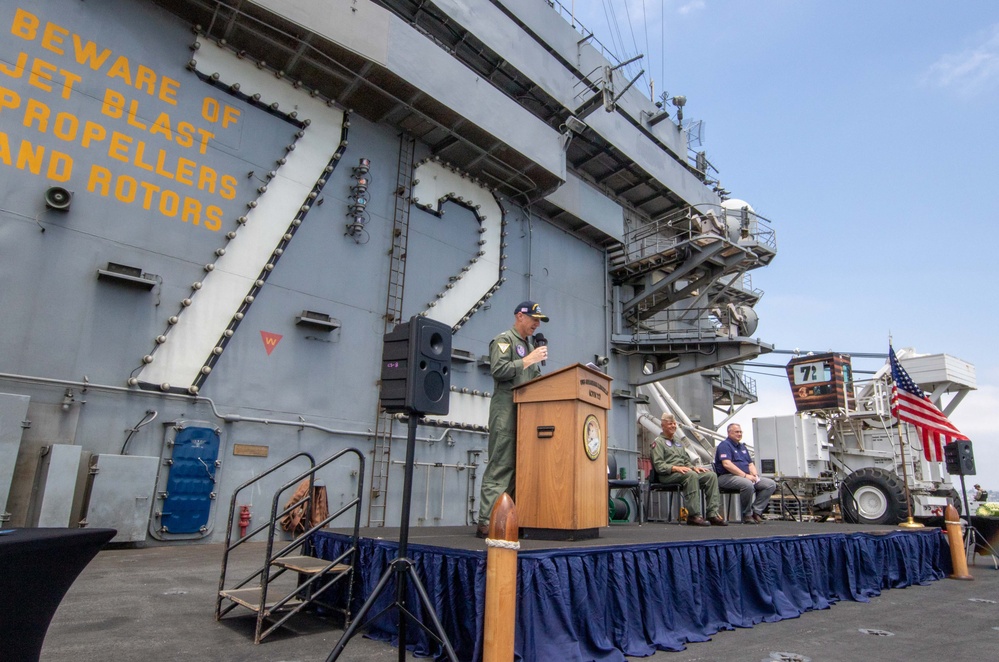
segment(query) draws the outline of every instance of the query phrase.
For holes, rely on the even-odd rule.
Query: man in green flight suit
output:
[[[515,320],[513,328],[497,335],[490,343],[490,370],[495,382],[490,404],[489,421],[488,461],[481,485],[480,509],[476,534],[481,538],[487,537],[492,508],[502,492],[515,498],[516,444],[516,410],[512,394],[512,389],[541,375],[539,364],[548,358],[548,349],[546,345],[535,347],[530,337],[542,321],[547,323],[550,319],[542,313],[539,304],[532,301],[524,301],[515,308]]]
[[[688,510],[687,524],[697,526],[727,526],[726,522],[720,514],[720,496],[716,474],[708,468],[695,465],[681,443],[673,441],[678,428],[675,418],[672,414],[666,413],[661,416],[662,435],[658,436],[652,443],[651,458],[658,482],[665,484],[679,484]],[[701,491],[704,492],[707,508],[708,520],[701,515]]]

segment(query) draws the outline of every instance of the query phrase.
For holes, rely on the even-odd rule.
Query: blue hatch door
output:
[[[220,430],[214,427],[186,426],[180,423],[172,444],[172,452],[164,452],[164,463],[169,469],[165,487],[165,495],[160,491],[162,507],[157,538],[178,537],[202,537],[211,531],[210,523],[216,500],[216,474],[220,449]],[[166,446],[171,447],[169,440]]]

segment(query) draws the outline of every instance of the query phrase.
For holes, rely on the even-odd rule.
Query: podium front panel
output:
[[[606,410],[598,406],[577,402],[576,413],[576,449],[570,457],[575,458],[576,489],[573,495],[575,503],[575,529],[585,529],[608,526],[608,516],[607,435],[607,419]],[[586,448],[596,446],[597,442],[600,446],[592,460]],[[598,442],[593,438],[594,433],[599,435]]]
[[[606,425],[606,410],[580,401],[563,400],[554,402],[524,403],[519,405],[517,437],[517,478],[516,499],[518,519],[523,528],[552,529],[572,531],[607,526]],[[600,437],[599,449],[592,460],[587,451],[587,438],[597,432]]]

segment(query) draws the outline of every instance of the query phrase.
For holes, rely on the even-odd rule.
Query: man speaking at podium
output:
[[[532,301],[524,301],[515,308],[515,321],[512,328],[496,336],[490,343],[490,371],[494,379],[494,386],[490,404],[489,421],[488,461],[481,485],[480,508],[476,535],[481,538],[487,537],[490,515],[495,502],[504,491],[515,499],[516,441],[516,411],[512,393],[513,388],[540,376],[541,372],[539,365],[548,358],[547,344],[536,346],[531,337],[541,322],[549,322],[549,317],[542,313],[539,304]]]

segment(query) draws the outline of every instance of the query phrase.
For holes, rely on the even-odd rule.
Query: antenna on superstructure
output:
[[[679,95],[672,97],[671,101],[677,109],[677,123],[679,128],[682,128],[683,108],[686,103],[686,96]]]
[[[687,134],[688,150],[695,146],[699,147],[703,145],[703,120],[695,120],[688,125]]]
[[[654,100],[655,106],[657,108],[657,112],[649,117],[648,122],[649,127],[654,126],[665,119],[669,118],[669,111],[665,107],[668,101],[668,93],[664,90],[660,95],[659,100]]]
[[[604,77],[602,93],[604,102],[604,107],[607,112],[613,112],[616,106],[616,102],[646,73],[644,69],[640,70],[638,74],[628,82],[620,92],[615,94],[613,80],[613,75],[615,71],[644,58],[644,54],[639,54],[631,58],[614,66],[605,66]]]

